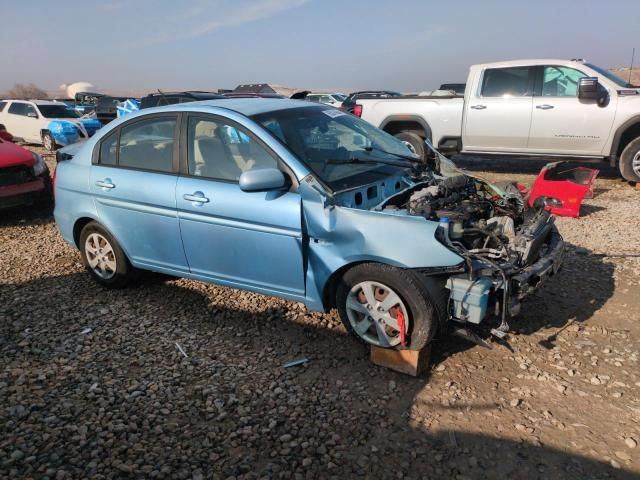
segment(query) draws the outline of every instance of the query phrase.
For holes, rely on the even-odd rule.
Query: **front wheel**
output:
[[[84,265],[95,280],[107,288],[124,288],[132,279],[134,270],[118,243],[109,232],[96,222],[90,222],[82,229],[80,237],[80,249]]]
[[[356,266],[346,272],[336,290],[336,305],[346,329],[362,342],[384,348],[418,350],[424,348],[432,339],[438,326],[440,314],[444,312],[438,302],[443,297],[439,287],[428,278],[420,279],[412,272],[380,264],[365,263]]]
[[[640,137],[630,142],[625,148],[621,154],[619,167],[622,176],[625,179],[632,182],[640,182]]]

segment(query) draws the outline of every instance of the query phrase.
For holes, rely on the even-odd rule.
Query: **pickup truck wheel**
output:
[[[44,148],[48,151],[55,151],[56,149],[56,144],[51,133],[45,131],[42,135],[42,140]]]
[[[89,222],[82,230],[80,236],[80,249],[83,263],[93,278],[105,287],[117,289],[124,288],[131,280],[135,272],[118,243],[108,231],[96,222]]]
[[[365,263],[356,266],[346,272],[338,286],[336,293],[336,303],[341,318],[347,330],[363,343],[374,345],[385,348],[419,350],[425,347],[433,337],[438,325],[438,309],[435,304],[435,298],[429,290],[428,282],[421,281],[411,272],[381,264]]]
[[[620,171],[624,179],[633,182],[640,182],[640,137],[630,142],[624,149],[620,158],[620,166],[619,164]]]
[[[422,161],[426,161],[425,148],[424,140],[418,135],[414,133],[406,132],[401,132],[395,135],[395,137],[406,145],[412,152],[419,156]]]

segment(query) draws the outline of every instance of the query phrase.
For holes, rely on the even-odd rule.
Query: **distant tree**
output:
[[[47,92],[38,87],[32,83],[27,84],[15,84],[13,87],[8,93],[9,98],[20,99],[43,99],[48,98]]]

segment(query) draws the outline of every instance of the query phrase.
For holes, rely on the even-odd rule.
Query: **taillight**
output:
[[[360,117],[362,116],[362,111],[363,109],[362,105],[358,104],[355,104],[353,108],[353,115]]]

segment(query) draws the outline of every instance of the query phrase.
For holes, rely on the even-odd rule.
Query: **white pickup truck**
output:
[[[470,70],[464,95],[421,95],[359,100],[349,109],[353,113],[401,139],[420,156],[425,156],[424,139],[428,139],[443,152],[468,154],[561,157],[609,160],[612,165],[618,164],[623,178],[640,183],[640,90],[605,69],[578,60],[536,59],[473,65]]]

